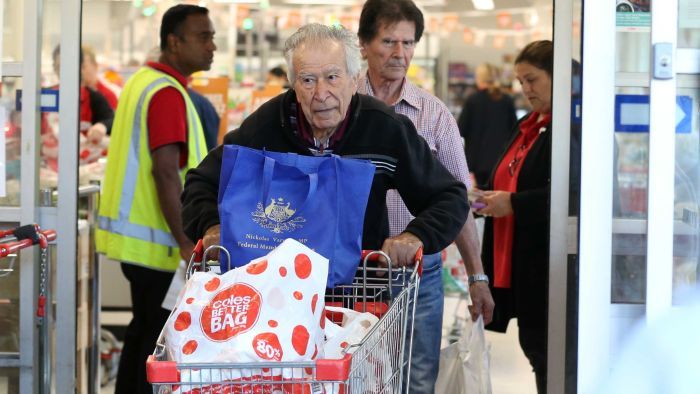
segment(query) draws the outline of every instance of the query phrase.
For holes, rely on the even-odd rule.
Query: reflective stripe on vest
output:
[[[118,214],[118,218],[114,219],[104,216],[98,216],[99,228],[109,232],[161,245],[177,248],[178,244],[170,232],[152,228],[142,225],[129,222],[129,217],[132,207],[139,172],[140,150],[142,127],[140,115],[144,109],[144,101],[151,91],[159,85],[165,84],[172,87],[172,81],[164,77],[151,82],[143,91],[136,106],[132,129],[131,142],[131,147],[128,152],[127,165],[122,186]],[[188,138],[194,138],[196,160],[201,163],[202,155],[199,136],[190,127],[198,118],[192,104],[188,105],[188,97],[183,97],[188,114]]]

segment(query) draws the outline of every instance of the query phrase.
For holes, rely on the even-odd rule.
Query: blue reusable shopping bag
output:
[[[360,260],[362,233],[366,207],[375,170],[375,166],[368,161],[342,158],[332,155],[319,157],[264,151],[233,145],[225,145],[224,149],[218,198],[221,227],[221,243],[230,253],[233,267],[243,266],[251,260],[266,255],[286,238],[292,238],[303,243],[330,260],[327,287],[351,283]]]

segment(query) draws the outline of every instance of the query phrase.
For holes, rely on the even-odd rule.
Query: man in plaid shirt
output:
[[[414,53],[415,46],[421,37],[424,26],[423,15],[411,0],[369,0],[363,5],[358,34],[363,58],[367,59],[368,67],[366,76],[360,80],[358,92],[378,98],[393,107],[395,111],[408,117],[414,124],[418,132],[427,142],[435,156],[452,174],[470,188],[468,169],[459,131],[455,120],[445,105],[437,98],[406,80],[406,73]],[[424,256],[424,268],[415,318],[414,339],[411,368],[411,393],[433,393],[438,371],[442,325],[443,303],[443,292],[441,274],[441,253]],[[484,274],[480,256],[479,242],[473,216],[469,211],[466,223],[455,240],[470,277],[469,289],[472,300],[470,311],[473,320],[482,314],[486,325],[491,320],[494,304],[488,286],[488,279]],[[396,191],[391,189],[386,196],[391,235],[400,234],[413,218]]]

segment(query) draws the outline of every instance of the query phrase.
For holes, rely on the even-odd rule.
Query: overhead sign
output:
[[[616,95],[615,102],[615,131],[622,132],[649,132],[649,121],[650,103],[648,95]],[[675,132],[684,134],[692,131],[692,108],[693,104],[691,96],[676,96],[676,113]]]

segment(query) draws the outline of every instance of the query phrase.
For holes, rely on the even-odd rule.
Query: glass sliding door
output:
[[[578,334],[578,392],[595,392],[603,377],[616,373],[617,356],[627,346],[633,327],[653,324],[684,301],[686,290],[696,288],[700,255],[700,135],[697,106],[700,99],[700,8],[694,1],[683,0],[659,1],[617,1],[616,8],[606,2],[584,1],[584,15],[588,15],[583,28],[583,130],[580,247],[580,272]]]

